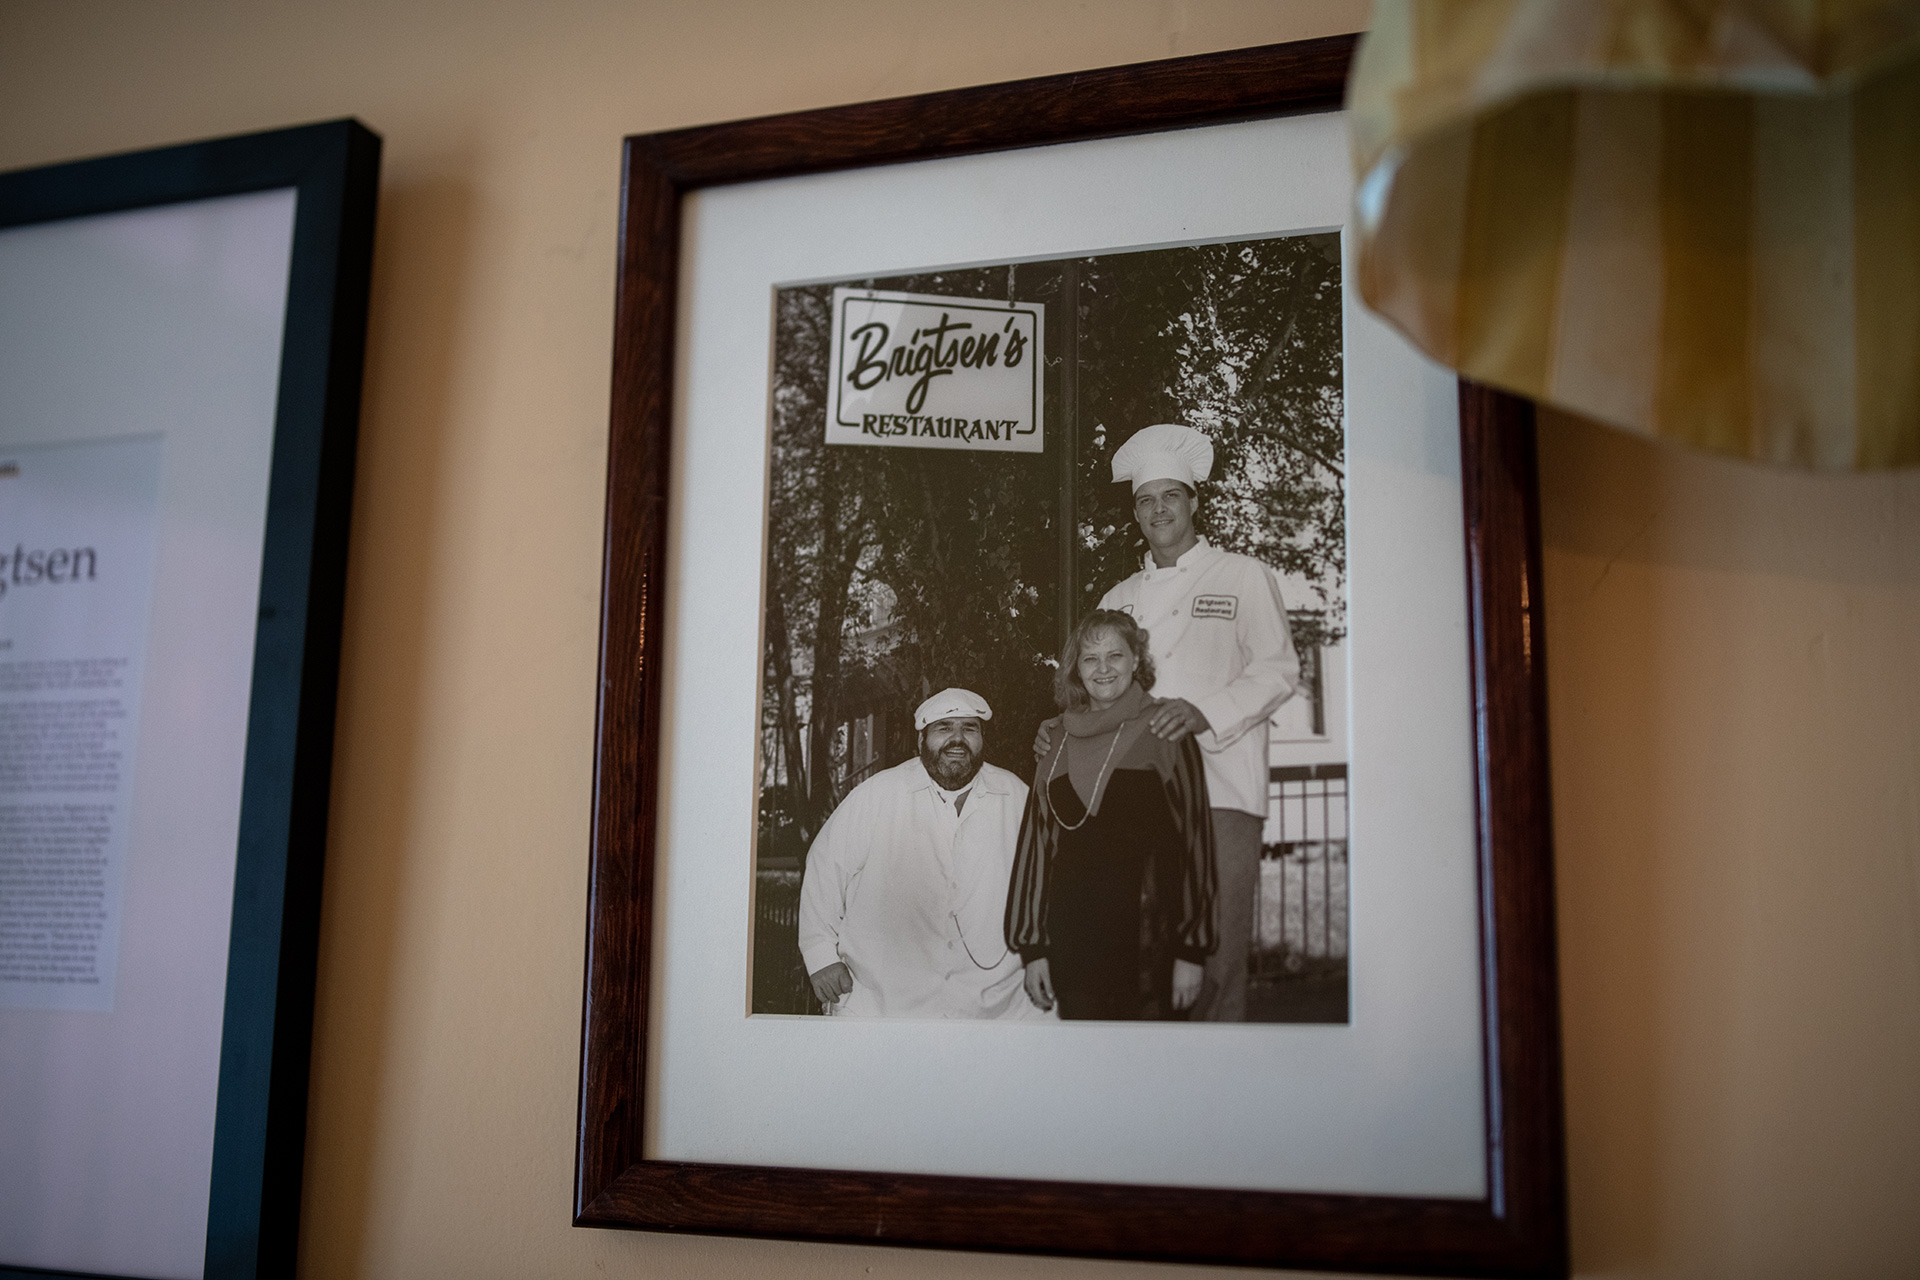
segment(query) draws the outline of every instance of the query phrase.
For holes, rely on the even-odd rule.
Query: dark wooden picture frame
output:
[[[577,1225],[1180,1261],[1443,1274],[1561,1276],[1568,1268],[1533,416],[1527,402],[1462,382],[1460,412],[1476,794],[1488,1194],[1479,1200],[1213,1190],[675,1162],[642,1156],[654,899],[669,475],[681,198],[700,187],[1340,108],[1355,37],[1336,37],[629,138],[626,143],[610,431],[602,641],[574,1220]]]
[[[255,628],[221,1041],[204,1273],[208,1280],[238,1280],[294,1274],[304,1153],[320,908],[355,453],[370,283],[381,139],[355,120],[328,122],[0,174],[0,229],[288,188],[297,192],[267,494],[258,617]],[[5,1265],[0,1259],[0,1277],[71,1275]]]

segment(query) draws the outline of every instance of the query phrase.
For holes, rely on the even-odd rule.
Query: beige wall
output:
[[[1158,0],[775,3],[101,4],[0,2],[0,168],[353,114],[386,137],[321,965],[302,1262],[308,1276],[1071,1276],[1180,1269],[571,1230],[569,1217],[619,136],[632,132],[1354,29],[1365,4]],[[1575,1256],[1582,1275],[1920,1276],[1920,478],[1816,479],[1685,456],[1556,419],[1542,443]]]

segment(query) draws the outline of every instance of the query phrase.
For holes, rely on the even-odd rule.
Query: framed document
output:
[[[0,1273],[161,1277],[291,1275],[296,1241],[318,918],[354,451],[380,140],[353,121],[343,121],[0,175],[0,701],[0,1097]]]
[[[1554,1275],[1567,1269],[1531,410],[1432,366],[1355,303],[1343,226],[1351,198],[1340,100],[1353,41],[1336,38],[629,139],[615,341],[602,668],[576,1203],[577,1224],[1299,1267]]]

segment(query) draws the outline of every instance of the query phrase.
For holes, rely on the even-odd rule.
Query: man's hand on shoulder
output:
[[[810,983],[816,998],[824,1008],[830,1007],[839,999],[852,992],[853,982],[850,971],[845,963],[837,961],[810,975]]]
[[[1209,730],[1211,726],[1206,716],[1195,706],[1184,699],[1173,698],[1166,700],[1154,710],[1148,721],[1148,730],[1157,737],[1167,741],[1178,741],[1188,736]]]
[[[1038,728],[1033,744],[1033,750],[1036,760],[1043,759],[1050,751],[1052,747],[1051,728],[1051,721],[1043,721]]]

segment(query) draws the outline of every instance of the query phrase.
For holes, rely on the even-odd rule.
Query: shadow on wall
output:
[[[1920,1094],[1920,765],[1920,472],[1827,477],[1702,456],[1554,414],[1542,414],[1540,459],[1573,1252],[1578,1274],[1907,1275],[1920,1251]]]
[[[1713,457],[1546,409],[1540,412],[1543,543],[1550,548],[1605,560],[1814,579],[1827,582],[1912,588],[1920,586],[1920,469],[1859,475],[1810,473],[1776,466]]]
[[[435,551],[447,459],[453,450],[456,352],[466,311],[475,204],[473,190],[457,179],[383,182],[377,226],[350,557],[316,1001],[314,1057],[329,1073],[314,1076],[309,1101],[309,1132],[327,1134],[325,1143],[309,1141],[300,1270],[354,1274],[377,1208],[372,1204],[386,1049],[394,995],[400,922],[409,913],[407,868],[425,713],[420,693],[427,671]],[[433,167],[443,171],[471,169],[464,157],[442,157]]]

